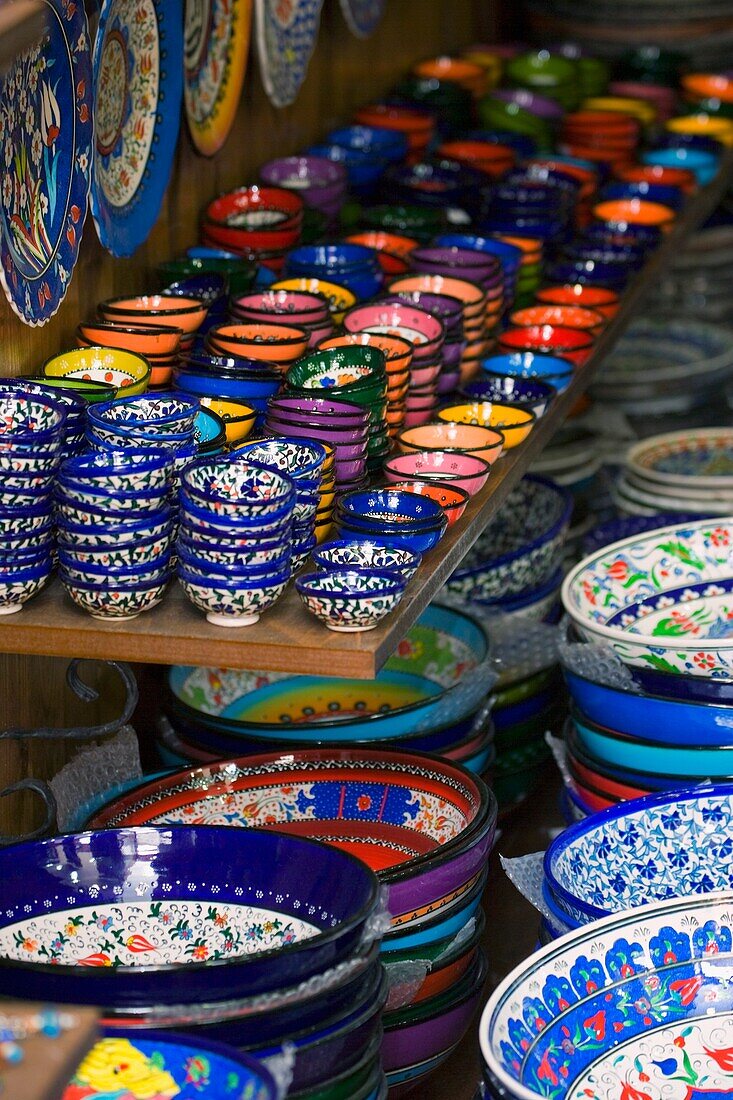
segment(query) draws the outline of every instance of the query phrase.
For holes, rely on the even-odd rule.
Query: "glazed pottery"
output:
[[[295,586],[306,609],[316,616],[330,630],[344,632],[357,632],[374,629],[385,616],[395,609],[401,599],[406,581],[401,575],[387,571],[363,571],[342,568],[314,574],[296,579]]]

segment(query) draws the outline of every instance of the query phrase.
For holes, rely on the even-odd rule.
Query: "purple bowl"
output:
[[[440,373],[450,372],[458,370],[466,348],[466,340],[459,341],[451,341],[444,343],[442,351],[443,371]]]
[[[369,435],[368,426],[351,427],[344,427],[333,423],[301,422],[284,417],[278,417],[273,415],[266,418],[266,425],[270,430],[287,436],[290,428],[298,429],[298,438],[302,438],[304,433],[317,433],[319,440],[325,439],[335,445],[361,448],[366,445]]]
[[[267,163],[261,169],[260,174],[262,181],[271,185],[296,190],[305,198],[311,199],[311,194],[321,201],[332,202],[345,190],[347,183],[347,174],[344,166],[323,157],[294,155],[275,159]]]
[[[494,285],[501,285],[503,281],[503,274],[500,261],[495,257],[477,250],[459,248],[454,246],[436,246],[427,248],[415,249],[411,255],[411,263],[415,271],[432,272],[459,277],[480,284],[485,290]]]
[[[345,426],[365,426],[368,420],[367,410],[352,402],[320,396],[290,396],[282,395],[270,400],[269,408],[273,413],[290,418],[313,420],[321,417],[328,418],[329,423],[341,423]]]
[[[463,315],[463,303],[458,299],[445,295],[435,294],[427,291],[414,290],[403,291],[382,296],[379,300],[387,303],[394,304],[405,302],[436,316],[443,322],[447,334],[452,333],[456,327],[462,329]]]
[[[496,89],[492,91],[492,97],[506,103],[515,105],[546,121],[558,121],[563,118],[564,111],[560,104],[554,100],[522,88],[516,89]]]
[[[437,380],[437,394],[442,395],[453,392],[457,388],[460,383],[461,375],[460,369],[456,370],[442,371]]]

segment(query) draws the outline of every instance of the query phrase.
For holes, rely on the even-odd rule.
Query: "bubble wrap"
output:
[[[479,605],[450,596],[443,590],[440,597],[440,603],[449,603],[457,609],[463,610],[477,618],[485,628],[492,642],[492,663],[495,674],[493,688],[499,688],[549,668],[558,663],[557,626],[508,616],[487,606]]]
[[[440,960],[457,949],[463,942],[468,942],[476,927],[476,919],[472,917],[440,954],[434,960],[420,959],[394,963],[385,962],[384,965],[389,985],[389,991],[386,1008],[389,1012],[411,1003],[429,973],[435,968],[439,967]]]
[[[376,941],[381,941],[391,927],[391,916],[387,905],[388,889],[385,885],[380,890],[378,904],[373,914],[368,919],[365,924],[361,939],[360,950],[365,951]]]
[[[569,640],[568,633],[570,622],[566,617],[558,627],[558,652],[561,663],[572,672],[597,684],[639,695],[644,694],[629,670],[621,661],[610,646],[601,643]]]
[[[95,806],[124,784],[142,778],[142,772],[137,735],[130,725],[124,725],[114,736],[106,738],[101,742],[93,742],[81,746],[73,759],[61,769],[49,783],[57,802],[57,819],[59,830],[65,832],[78,828]]]
[[[549,747],[562,778],[565,787],[570,787],[571,790],[575,790],[574,783],[567,765],[567,747],[564,741],[560,738],[553,736],[551,732],[546,732],[545,737],[545,742]]]
[[[527,901],[545,918],[556,924],[556,920],[544,902],[542,890],[544,878],[543,866],[544,852],[536,852],[524,856],[513,858],[500,857],[502,868],[512,883]]]
[[[296,1046],[291,1043],[285,1043],[278,1054],[261,1059],[274,1079],[278,1094],[278,1100],[283,1100],[288,1094],[293,1077],[296,1055]]]

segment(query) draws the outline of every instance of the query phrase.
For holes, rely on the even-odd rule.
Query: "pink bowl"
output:
[[[371,331],[400,336],[408,340],[414,347],[414,359],[432,358],[441,348],[445,338],[444,326],[440,320],[425,311],[409,305],[375,303],[357,306],[344,315],[343,326],[347,332]]]
[[[503,451],[504,437],[501,431],[480,426],[442,422],[436,421],[420,427],[403,431],[396,439],[401,452],[436,451],[456,451],[482,458],[491,465],[496,461]]]
[[[429,362],[424,365],[418,364],[413,364],[410,371],[410,388],[413,389],[429,385],[435,381],[440,373],[442,365],[440,360],[433,362]]]
[[[432,420],[438,405],[437,400],[435,404],[424,409],[416,409],[406,408],[404,420],[404,429],[424,426]]]
[[[274,314],[281,320],[287,319],[286,323],[312,325],[329,317],[329,306],[327,300],[320,294],[281,290],[269,290],[237,296],[231,300],[230,309],[233,316],[256,320],[270,320]]]
[[[490,471],[490,464],[483,459],[455,452],[435,451],[406,453],[394,456],[385,462],[383,469],[386,480],[392,484],[408,479],[443,483],[453,485],[466,491],[472,496],[479,492],[487,482]]]

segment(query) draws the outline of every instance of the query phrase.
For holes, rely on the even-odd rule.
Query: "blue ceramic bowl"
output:
[[[203,271],[172,283],[160,293],[167,295],[198,298],[211,306],[227,293],[227,282],[224,276],[218,272],[209,272]]]
[[[342,536],[349,539],[375,536],[388,547],[405,548],[422,555],[435,546],[441,538],[447,525],[447,520],[444,516],[444,526],[430,529],[424,528],[402,532],[398,534],[385,533],[384,528],[375,527],[371,528],[365,527],[341,518],[337,518],[337,525]]]
[[[111,452],[94,452],[73,457],[64,462],[59,472],[60,479],[70,486],[76,485],[95,491],[102,490],[128,491],[162,489],[168,485],[172,470],[172,460],[168,453],[148,448],[130,448]]]
[[[713,153],[684,145],[669,148],[657,149],[642,153],[640,159],[643,164],[660,165],[668,167],[675,167],[688,169],[694,173],[699,186],[705,186],[713,180],[718,170],[719,156]]]
[[[250,550],[234,547],[225,547],[215,542],[204,542],[190,536],[185,530],[179,532],[177,546],[181,559],[217,571],[219,566],[223,568],[238,566],[244,569],[267,567],[272,571],[278,572],[290,562],[292,554],[291,547],[286,540],[278,540],[272,545],[257,545]]]
[[[384,157],[378,157],[372,152],[335,143],[329,144],[319,144],[308,147],[305,151],[305,155],[323,157],[343,165],[346,169],[349,185],[353,188],[362,188],[371,186],[379,179],[386,167],[388,160]]]
[[[12,449],[16,447],[59,447],[66,429],[67,410],[62,403],[47,394],[42,395],[18,385],[4,386],[0,378],[0,403],[5,429],[1,437],[5,449]]]
[[[638,198],[662,204],[678,211],[684,206],[685,198],[679,187],[671,185],[654,184],[648,181],[640,181],[638,182],[615,182],[605,186],[599,197],[600,201],[620,199]]]
[[[242,538],[271,540],[284,537],[292,532],[292,506],[284,507],[277,513],[263,518],[249,517],[243,512],[238,516],[220,516],[211,510],[199,507],[188,495],[185,491],[180,490],[181,520],[190,533],[195,533],[197,537],[204,535],[214,538],[217,534],[227,539]]]
[[[382,956],[385,964],[390,964],[390,954],[428,946],[441,940],[454,936],[463,929],[471,918],[475,916],[481,904],[481,900],[488,876],[488,866],[481,873],[474,886],[453,903],[443,907],[436,913],[431,913],[410,924],[403,930],[396,929],[388,933],[382,941]]]
[[[256,565],[245,563],[241,559],[231,563],[221,561],[214,563],[207,559],[200,557],[186,545],[186,541],[178,539],[177,546],[179,560],[190,575],[212,579],[225,579],[232,581],[250,582],[254,585],[270,583],[278,583],[283,579],[289,579],[290,571],[290,547],[286,546],[280,557],[273,562]]]
[[[140,1095],[141,1084],[148,1096],[176,1096],[178,1100],[242,1100],[245,1096],[254,1100],[278,1100],[279,1090],[269,1070],[254,1058],[230,1047],[188,1034],[105,1026],[89,1054],[83,1059],[66,1087],[65,1096],[83,1096],[89,1099]]]
[[[342,539],[329,541],[313,553],[313,560],[318,569],[331,570],[344,568],[374,570],[386,570],[400,574],[407,582],[413,576],[422,561],[420,555],[407,549],[392,548],[370,539]]]
[[[328,135],[328,142],[382,157],[390,161],[400,162],[408,151],[408,137],[398,131],[380,127],[372,127],[357,125],[353,125],[332,130]]]
[[[289,475],[295,482],[296,493],[301,488],[310,487],[317,490],[320,484],[320,472],[326,458],[326,449],[319,443],[297,438],[279,437],[274,439],[260,440],[236,448],[236,457],[278,470]]]
[[[605,269],[622,273],[628,270],[635,271],[643,266],[646,250],[643,246],[637,246],[631,241],[627,244],[612,244],[606,243],[600,247],[594,242],[585,242],[582,238],[564,252],[563,259],[575,262],[592,263]],[[621,223],[613,223],[615,232],[623,235],[623,227]],[[629,227],[632,232],[634,227]]]
[[[557,393],[556,387],[535,378],[525,378],[492,372],[482,368],[480,375],[464,385],[459,392],[472,401],[486,401],[500,403],[509,403],[530,409],[538,417],[542,416]]]
[[[380,530],[394,534],[395,530],[409,532],[440,526],[445,515],[440,505],[431,498],[398,490],[382,489],[351,492],[340,496],[337,507],[339,516],[351,524],[373,528],[375,533]]]
[[[160,557],[168,551],[172,541],[172,527],[161,535],[145,538],[136,539],[123,543],[112,542],[99,547],[82,545],[66,538],[66,531],[60,530],[58,541],[59,550],[65,552],[70,561],[98,568],[115,567],[144,566],[150,567],[156,564]]]
[[[0,555],[9,555],[29,551],[34,552],[43,547],[48,546],[53,542],[54,526],[50,519],[48,523],[34,531],[17,535],[0,535]]]
[[[657,149],[664,149],[687,148],[711,153],[719,159],[725,151],[725,145],[708,135],[687,133],[676,133],[668,131],[659,136]]]
[[[620,243],[632,243],[646,251],[657,247],[660,243],[664,234],[657,226],[650,226],[628,223],[621,223],[619,232],[619,223],[594,222],[583,231],[582,238],[585,242],[593,242],[600,247],[605,247],[609,244]]]
[[[558,392],[562,392],[569,385],[574,373],[573,364],[563,358],[532,352],[521,352],[491,356],[481,360],[481,370],[493,376],[497,374],[506,375],[520,379],[536,379],[551,384]]]
[[[0,562],[0,615],[8,615],[20,611],[25,603],[42,589],[53,569],[53,562],[51,556],[45,556],[29,564],[21,562],[17,566],[4,562]]]
[[[305,608],[313,614],[332,631],[355,632],[374,629],[383,618],[394,610],[400,601],[404,592],[406,581],[400,574],[387,571],[344,569],[338,569],[325,572],[318,572],[296,580],[295,585]]]
[[[59,571],[59,578],[70,597],[76,605],[96,619],[114,621],[125,621],[136,617],[140,614],[151,609],[162,601],[171,575],[167,573],[153,580],[136,583],[128,581],[113,582],[113,578],[107,577],[105,582],[79,580],[71,577],[62,566]]]
[[[607,728],[593,723],[579,712],[573,711],[573,718],[576,734],[580,744],[591,757],[614,768],[619,768],[671,778],[690,779],[694,777],[698,779],[726,777],[733,775],[733,735],[725,745],[669,744],[644,740],[637,736],[629,737]],[[606,720],[614,720],[609,715]]]
[[[58,558],[60,572],[72,582],[80,581],[90,585],[97,585],[102,588],[131,584],[136,585],[151,585],[168,577],[172,569],[172,552],[170,548],[157,557],[154,562],[137,565],[114,565],[108,562],[95,563],[81,562],[72,554],[59,547]]]
[[[351,273],[361,270],[373,270],[376,264],[374,250],[360,244],[348,243],[325,243],[323,244],[303,245],[291,251],[287,258],[288,269],[294,273],[305,273],[315,269],[329,272],[333,275]]]
[[[475,129],[469,131],[463,135],[467,140],[474,140],[509,146],[516,151],[520,159],[531,157],[537,152],[537,144],[530,136],[511,131]]]
[[[209,827],[161,828],[148,827],[77,834],[14,846],[0,851],[2,919],[6,940],[0,962],[0,989],[9,996],[21,987],[27,997],[69,1003],[127,1006],[210,1003],[265,992],[300,982],[349,958],[365,944],[365,926],[378,904],[377,878],[362,864],[339,850],[299,838],[261,831]],[[73,937],[63,932],[71,923],[77,930]],[[32,951],[22,944],[36,941]]]
[[[192,464],[184,472],[181,479],[181,490],[183,499],[194,504],[199,510],[212,511],[217,519],[263,522],[275,520],[292,510],[295,496],[294,484],[289,477],[255,463],[242,460],[237,457],[218,460],[206,460]]]
[[[150,513],[140,520],[127,520],[112,532],[104,522],[97,524],[76,524],[59,519],[58,523],[60,535],[65,542],[85,547],[97,545],[104,546],[124,544],[158,537],[170,533],[178,512],[168,505],[156,513]]]
[[[733,873],[733,847],[729,833],[733,812],[733,784],[675,790],[628,801],[595,814],[567,829],[551,843],[544,857],[545,882],[566,923],[584,924],[616,912],[668,898],[730,890]]]
[[[128,397],[89,406],[87,416],[92,425],[108,428],[127,428],[137,427],[150,431],[161,429],[162,433],[183,433],[193,429],[195,418],[201,407],[196,402],[171,395],[144,395]]]
[[[85,484],[75,481],[69,483],[65,478],[59,477],[54,494],[56,503],[83,510],[88,506],[95,512],[107,512],[116,518],[136,513],[141,514],[159,511],[166,503],[170,497],[170,488],[166,485],[159,488],[144,490],[140,489],[128,491],[112,489],[97,488],[94,484]]]
[[[547,266],[545,273],[546,281],[550,283],[565,284],[573,284],[577,283],[603,287],[619,292],[623,291],[628,281],[629,273],[626,269],[619,271],[618,265],[603,265],[592,260],[559,260]]]
[[[242,628],[256,623],[261,615],[272,607],[284,592],[291,575],[290,565],[278,573],[270,573],[255,580],[246,574],[213,572],[210,566],[204,570],[195,571],[180,560],[177,569],[178,578],[187,597],[207,618],[212,625],[230,628]]]
[[[59,526],[65,526],[69,524],[76,526],[82,525],[90,529],[103,528],[108,532],[127,530],[128,526],[138,521],[134,519],[135,512],[121,509],[110,501],[99,505],[87,503],[88,499],[77,499],[63,493],[62,487],[57,486],[55,498],[56,504],[56,516]],[[153,523],[166,507],[171,507],[168,497],[152,497],[149,502],[149,507],[144,514]]]

